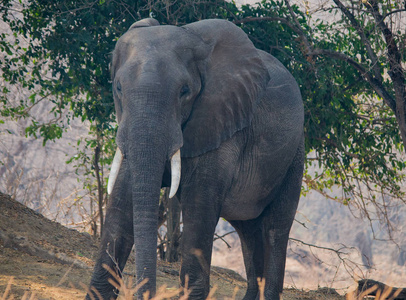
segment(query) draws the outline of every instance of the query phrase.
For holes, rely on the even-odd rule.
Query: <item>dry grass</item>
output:
[[[399,289],[391,295],[393,288],[388,286],[383,289],[384,290],[378,289],[378,285],[375,285],[370,288],[366,290],[361,292],[360,294],[358,290],[357,290],[347,294],[346,297],[347,300],[356,300],[371,299],[369,295],[375,292],[375,296],[374,300],[394,300],[402,291],[402,289]]]
[[[102,266],[113,276],[114,280],[109,277],[109,283],[119,290],[119,295],[118,299],[123,300],[133,300],[134,295],[149,279],[145,279],[141,282],[133,287],[133,277],[129,277],[126,283],[124,278],[120,276],[110,268],[106,264]],[[179,300],[188,300],[191,290],[188,286],[188,278],[186,277],[185,287],[173,288],[169,288],[165,285],[161,286],[157,291],[156,295],[152,298],[150,298],[149,290],[143,294],[143,299],[146,300],[150,299],[155,300],[172,299],[177,296]],[[99,292],[93,287],[90,289],[97,295],[97,299],[89,293],[89,289],[85,287],[92,300],[103,300],[103,299]],[[215,285],[211,290],[206,300],[215,300],[214,295],[216,291],[217,287]],[[260,287],[262,296],[259,300],[265,300],[263,291],[265,284],[265,280],[259,280]],[[234,290],[233,295],[229,298],[225,298],[225,300],[235,300],[238,290],[238,286]]]
[[[360,292],[356,290],[347,294],[346,296],[346,300],[364,300],[368,299],[381,300],[395,300],[402,291],[402,289],[398,289],[392,294],[393,288],[388,286],[383,289],[379,289],[378,285],[374,285],[374,286],[364,291]],[[133,285],[132,277],[127,277],[127,282],[106,266],[105,267],[112,275],[114,279],[109,279],[109,282],[120,291],[118,299],[121,300],[133,300],[136,293],[147,281],[146,279],[134,286]],[[191,291],[188,287],[186,279],[186,286],[178,288],[169,288],[165,285],[161,286],[158,290],[156,294],[151,300],[157,300],[172,299],[177,296],[179,300],[187,300]],[[13,278],[11,278],[8,283],[5,291],[1,297],[0,300],[14,300],[16,299],[11,292],[13,282]],[[96,297],[91,294],[88,287],[82,286],[89,293],[91,300],[103,300],[103,299],[99,292],[93,287],[91,289],[96,295]],[[265,280],[258,278],[258,283],[260,290],[260,300],[265,300],[264,292],[265,286]],[[37,300],[35,293],[30,294],[27,290],[22,297],[21,300]],[[214,295],[217,287],[213,287],[210,292],[206,300],[215,300]],[[224,299],[227,300],[235,300],[238,289],[238,287],[236,287],[231,297]],[[143,294],[143,300],[147,300],[150,299],[149,291]],[[375,294],[375,296],[370,296],[370,294]]]
[[[140,284],[133,286],[133,277],[128,276],[126,282],[125,279],[119,276],[112,270],[108,266],[104,265],[105,268],[110,272],[114,279],[109,279],[110,284],[119,290],[119,300],[133,300],[136,293],[147,281],[145,278]],[[156,294],[151,300],[157,300],[172,299],[176,297],[180,300],[187,300],[191,291],[188,287],[188,281],[186,278],[186,286],[178,288],[169,288],[165,285],[161,286],[158,290]],[[0,300],[14,300],[16,299],[11,292],[13,282],[13,278],[11,278],[8,283],[5,291],[1,297]],[[88,287],[83,285],[83,287],[90,296],[91,300],[103,300],[101,294],[93,287],[89,289]],[[38,300],[34,292],[30,294],[27,290],[22,297],[21,300]],[[206,300],[215,300],[214,295],[217,287],[213,287],[210,292]],[[225,298],[225,300],[235,300],[238,290],[238,286],[234,290],[233,295],[229,298]],[[148,290],[143,296],[144,300],[151,299]],[[258,280],[262,291],[265,283],[263,280]],[[261,300],[265,299],[262,292]],[[89,291],[92,290],[96,296],[96,297]]]
[[[10,293],[13,282],[13,278],[11,278],[8,283],[5,291],[1,297],[1,300],[13,300],[15,299],[13,295]],[[21,300],[36,300],[35,293],[33,292],[30,297],[29,294],[29,293],[27,290],[22,297]]]

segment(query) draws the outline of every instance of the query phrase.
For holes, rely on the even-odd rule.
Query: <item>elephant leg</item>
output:
[[[264,263],[265,299],[280,300],[280,295],[283,291],[283,286],[286,258],[286,253],[290,230],[295,216],[300,194],[302,182],[304,155],[304,149],[300,147],[293,162],[286,175],[282,184],[276,194],[272,196],[272,201],[263,213],[262,225],[264,236]]]
[[[183,222],[182,251],[181,284],[185,287],[187,279],[187,285],[190,291],[189,299],[206,299],[210,289],[210,267],[214,233],[219,217],[219,210],[215,209],[215,205],[205,199],[195,199],[188,197],[186,203],[182,203]]]
[[[240,238],[247,278],[247,290],[243,300],[252,300],[257,298],[258,294],[258,283],[257,278],[263,278],[264,264],[263,234],[261,226],[261,216],[258,219],[246,221],[230,221],[230,223],[236,230]]]
[[[99,299],[99,296],[94,292],[94,288],[104,299],[113,299],[117,298],[118,291],[107,281],[111,278],[116,281],[110,273],[103,265],[107,265],[112,271],[120,276],[130,253],[134,242],[132,221],[133,213],[131,199],[131,187],[128,186],[129,173],[126,166],[126,162],[124,160],[114,188],[109,200],[110,202],[106,214],[104,230],[102,234],[100,247],[97,261],[94,270],[90,285],[90,290],[94,299]],[[92,299],[88,294],[85,299]]]

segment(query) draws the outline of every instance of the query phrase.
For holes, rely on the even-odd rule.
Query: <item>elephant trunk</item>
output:
[[[124,153],[125,157],[129,164],[130,174],[130,187],[132,191],[133,221],[135,256],[137,283],[139,283],[144,279],[148,279],[147,283],[137,292],[140,300],[146,291],[150,291],[150,296],[154,295],[156,290],[157,230],[160,192],[165,166],[170,155],[174,157],[171,161],[172,168],[179,170],[172,172],[173,187],[170,194],[175,195],[180,178],[180,154],[179,150],[182,144],[181,136],[179,134],[180,130],[171,117],[170,110],[165,107],[167,99],[156,94],[145,93],[144,97],[133,98],[132,103],[138,103],[127,112],[127,118],[123,114],[123,119],[119,127],[117,142],[120,148],[117,153],[113,163],[113,177],[108,181],[113,189],[115,177],[118,172],[123,156],[120,152]],[[148,110],[136,109],[147,106]]]
[[[155,295],[156,284],[157,236],[158,216],[159,200],[165,161],[165,157],[150,146],[138,147],[141,143],[133,147],[129,146],[128,158],[131,171],[131,186],[132,190],[134,241],[137,283],[140,283],[143,279],[148,279],[147,283],[138,291],[138,299],[142,299],[144,292],[149,291],[151,296]]]

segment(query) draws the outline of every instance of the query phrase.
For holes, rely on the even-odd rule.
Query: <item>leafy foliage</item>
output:
[[[393,71],[393,58],[390,54],[391,43],[398,43],[400,51],[405,51],[405,45],[401,42],[405,37],[405,29],[399,30],[390,43],[376,16],[405,11],[400,2],[382,1],[378,9],[375,1],[360,2],[356,5],[335,0],[335,5],[325,9],[331,16],[337,14],[336,18],[327,23],[321,19],[311,20],[314,24],[309,31],[300,31],[300,40],[305,45],[302,50],[308,62],[308,74],[314,78],[305,82],[314,84],[309,88],[302,89],[308,114],[306,125],[307,141],[316,153],[319,165],[323,165],[324,172],[320,175],[316,174],[317,183],[307,175],[307,182],[320,190],[333,184],[342,186],[344,194],[341,200],[345,203],[352,201],[354,205],[358,205],[371,220],[367,204],[372,204],[378,215],[387,221],[387,200],[396,198],[402,200],[405,191],[400,189],[404,179],[404,150],[405,141],[402,137],[402,129],[404,123],[399,116],[401,109],[399,103],[406,100],[406,94],[402,95],[397,91],[405,89],[405,83],[396,82],[391,72],[405,73],[404,68]],[[400,26],[399,19],[388,21],[386,29]],[[299,78],[306,78],[305,72]],[[295,18],[294,12],[290,16]]]

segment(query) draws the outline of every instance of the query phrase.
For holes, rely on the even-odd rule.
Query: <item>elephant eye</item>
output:
[[[118,81],[117,80],[116,86],[117,92],[121,93],[122,92],[121,83]]]
[[[187,85],[183,85],[180,91],[180,98],[181,98],[189,94],[190,92],[189,86]]]

